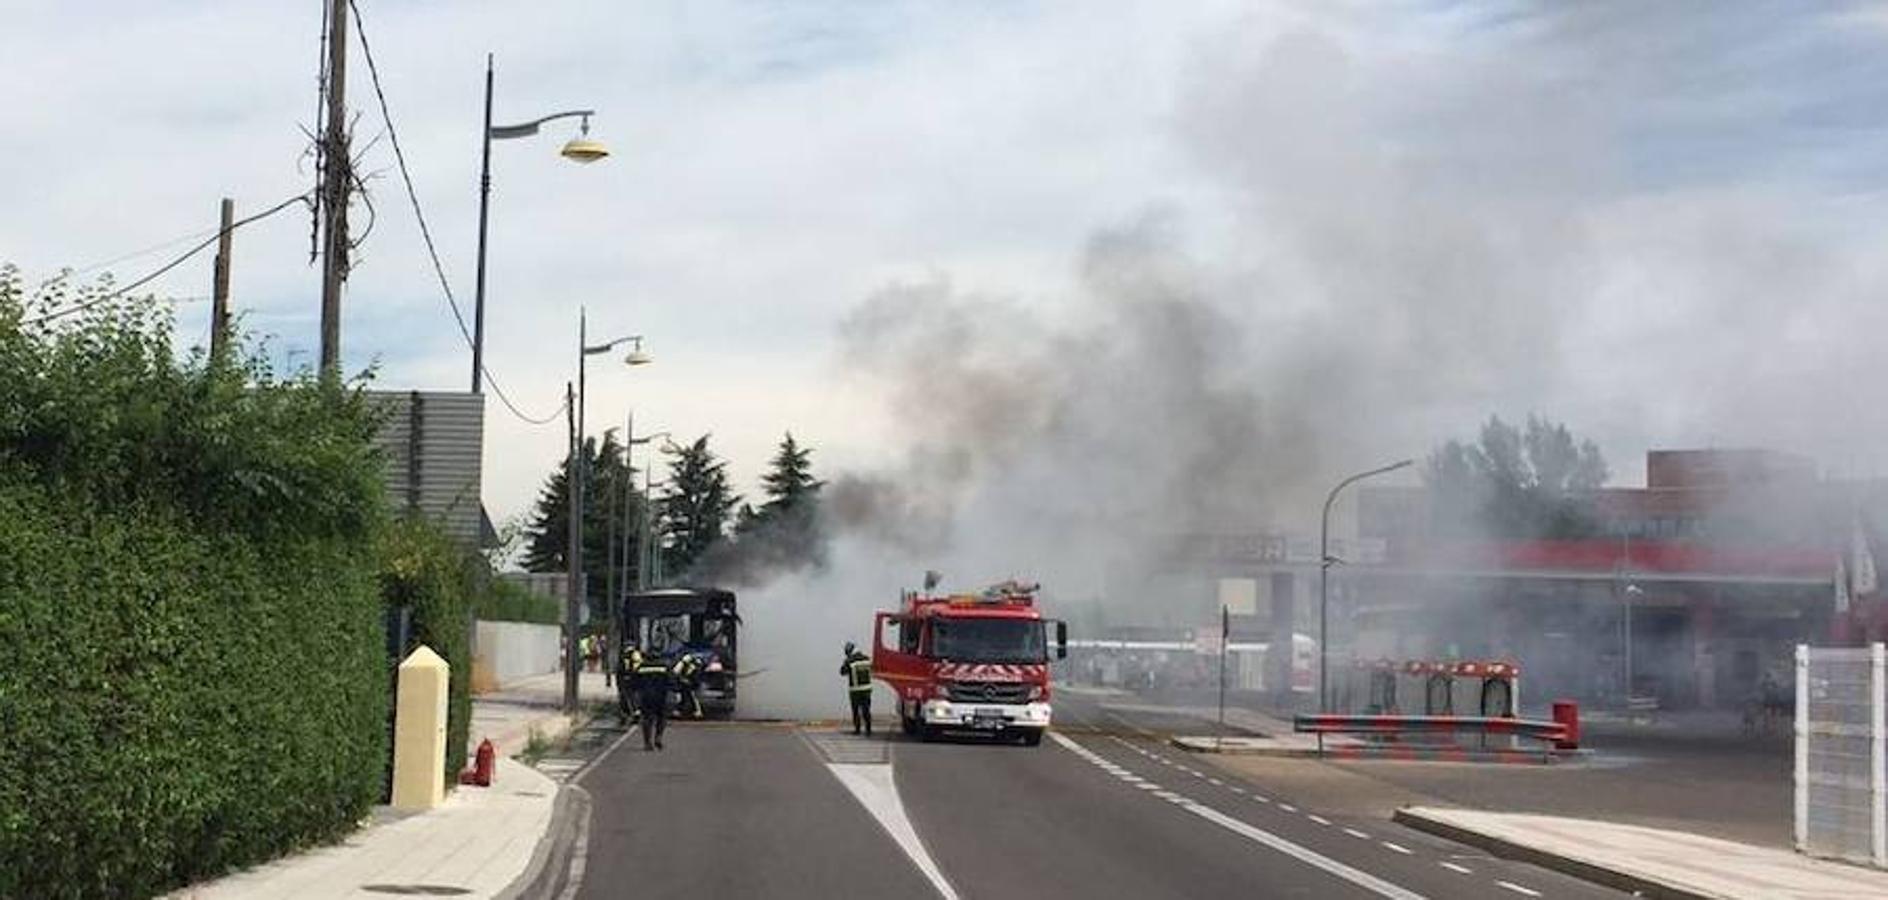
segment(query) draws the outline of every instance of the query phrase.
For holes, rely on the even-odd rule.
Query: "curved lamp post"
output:
[[[587,457],[583,450],[587,356],[606,353],[625,343],[633,344],[623,361],[626,366],[646,365],[654,361],[641,347],[642,335],[625,336],[592,346],[587,339],[587,316],[580,307],[580,325],[577,387],[571,415],[571,429],[567,473],[570,500],[568,512],[567,551],[567,587],[565,636],[568,658],[575,660],[578,634],[579,601],[583,595],[583,523]],[[576,711],[578,703],[576,666],[568,665],[565,672],[564,706],[568,711]]]
[[[496,126],[492,124],[493,73],[492,57],[489,53],[485,89],[482,165],[480,183],[479,231],[476,271],[476,285],[471,390],[475,395],[482,392],[483,354],[485,319],[486,271],[491,149],[492,141],[521,138],[536,135],[543,124],[559,119],[581,117],[580,135],[567,142],[559,153],[566,158],[581,163],[590,163],[607,157],[610,153],[605,145],[589,138],[589,118],[596,113],[589,109],[563,111],[519,124]]]
[[[1405,459],[1392,464],[1352,475],[1339,482],[1329,493],[1323,507],[1320,536],[1319,623],[1319,711],[1329,713],[1327,661],[1328,663],[1328,569],[1339,560],[1329,554],[1329,521],[1331,509],[1339,493],[1346,487],[1356,482],[1413,465],[1414,459]]]

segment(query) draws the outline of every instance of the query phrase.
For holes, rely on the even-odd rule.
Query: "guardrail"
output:
[[[1460,716],[1322,714],[1301,714],[1294,718],[1294,730],[1299,733],[1360,735],[1375,737],[1396,737],[1411,734],[1473,734],[1514,736],[1548,742],[1560,749],[1571,749],[1577,741],[1577,726],[1560,721],[1497,717]]]

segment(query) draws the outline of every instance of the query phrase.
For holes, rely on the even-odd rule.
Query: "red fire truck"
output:
[[[1008,581],[976,594],[937,596],[906,592],[899,612],[877,612],[872,672],[892,689],[904,732],[929,741],[949,731],[977,731],[1018,738],[1030,747],[1039,744],[1051,720],[1048,626],[1054,624],[1055,658],[1066,658],[1067,623],[1043,619],[1034,601],[1039,585]]]

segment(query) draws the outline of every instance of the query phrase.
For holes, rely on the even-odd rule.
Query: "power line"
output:
[[[348,0],[355,19],[355,30],[361,42],[363,53],[401,176],[441,290],[467,346],[471,347],[474,342],[447,278],[406,163],[367,37],[363,18],[355,0]],[[487,382],[506,408],[516,417],[532,425],[548,425],[565,411],[568,399],[548,415],[541,418],[531,416],[521,411],[506,394],[489,368],[481,361],[480,368]]]
[[[165,274],[216,242],[223,234],[272,215],[298,202],[309,200],[309,194],[297,194],[268,209],[232,223],[228,229],[216,229],[209,237],[158,269],[128,284],[74,306],[44,314],[22,322],[22,326],[35,325],[61,318],[84,311],[135,289]]]
[[[82,275],[156,253],[184,243],[188,241],[218,234],[217,229],[212,228],[174,237],[168,240],[97,262],[75,267],[67,267],[55,275],[40,282],[44,286],[77,275]]]

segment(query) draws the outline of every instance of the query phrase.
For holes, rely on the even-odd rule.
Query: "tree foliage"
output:
[[[635,583],[640,566],[634,536],[644,516],[642,492],[636,489],[624,445],[607,432],[601,440],[592,437],[585,440],[583,456],[587,463],[583,539],[586,586],[593,618],[604,615],[614,560],[615,580]],[[539,494],[528,530],[524,568],[536,572],[566,572],[570,500],[569,459],[560,462]]]
[[[818,496],[824,483],[813,476],[810,448],[800,445],[789,432],[783,439],[761,480],[766,500],[758,510],[744,503],[736,517],[733,539],[714,547],[696,566],[708,580],[738,584],[756,584],[777,573],[821,566],[825,564],[825,540]]]
[[[664,574],[673,578],[687,576],[697,562],[726,537],[731,512],[741,503],[741,498],[732,491],[726,472],[726,464],[709,448],[709,435],[704,435],[691,444],[671,451],[669,484],[660,502],[663,563]]]
[[[1504,538],[1577,538],[1592,535],[1597,529],[1584,494],[1602,486],[1610,474],[1601,453],[1591,440],[1577,440],[1565,426],[1531,413],[1522,429],[1491,415],[1473,444],[1451,439],[1427,458],[1424,473],[1432,498],[1432,526],[1443,532],[1469,532]]]

